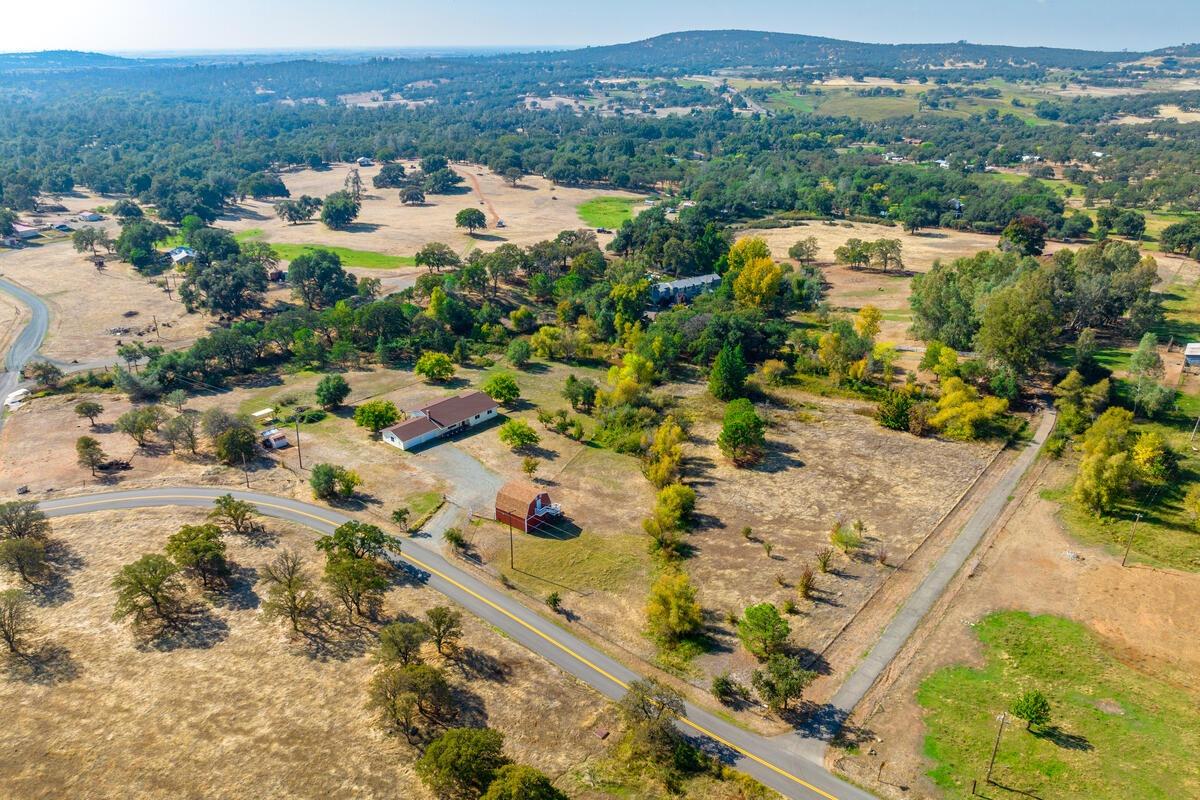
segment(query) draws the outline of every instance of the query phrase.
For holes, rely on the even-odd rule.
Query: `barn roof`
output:
[[[528,515],[530,505],[538,495],[543,494],[544,491],[525,481],[519,480],[511,480],[502,486],[496,497],[496,510],[523,518]]]

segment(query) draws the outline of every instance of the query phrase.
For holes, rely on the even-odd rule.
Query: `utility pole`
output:
[[[508,523],[510,538],[510,569],[515,569],[515,560],[514,537],[512,524]]]
[[[1134,524],[1131,528],[1126,547],[1122,559],[1121,566],[1125,567],[1134,537],[1135,532],[1142,516],[1140,512],[1136,515]]]
[[[152,317],[157,339],[162,340],[161,334],[157,320],[156,315],[152,315]]]
[[[997,756],[1003,730],[1007,720],[1007,712],[1002,712],[1000,719],[1000,723],[989,762],[985,780],[988,784],[992,784],[991,776],[995,760]]]
[[[248,468],[246,456],[243,451],[242,458],[244,475],[247,488],[250,488],[250,484],[248,472]]]
[[[307,410],[307,407],[302,406],[298,406],[294,417],[295,425],[296,443],[299,469],[303,469],[303,465],[300,438],[300,417],[303,412]]]

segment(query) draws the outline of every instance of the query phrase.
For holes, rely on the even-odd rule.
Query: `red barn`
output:
[[[561,508],[556,504],[551,503],[548,493],[524,481],[514,480],[505,484],[497,494],[495,505],[495,514],[498,521],[527,532],[543,523],[547,518],[561,516]]]

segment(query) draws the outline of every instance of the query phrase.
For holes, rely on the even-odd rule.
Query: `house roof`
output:
[[[448,427],[466,420],[476,415],[499,406],[494,400],[483,392],[476,391],[470,393],[444,399],[423,407],[420,411],[443,427]]]
[[[406,442],[417,437],[441,429],[439,425],[427,417],[422,416],[409,419],[384,429],[383,433],[391,433],[402,442]]]
[[[529,507],[536,497],[546,492],[525,481],[519,480],[512,480],[503,485],[497,494],[495,505],[498,512],[502,512],[525,518],[529,512]]]
[[[700,285],[707,285],[721,280],[720,276],[714,273],[709,274],[679,279],[673,281],[656,283],[653,287],[659,291],[670,291]]]
[[[1190,343],[1185,346],[1185,355],[1187,356],[1200,355],[1200,343]]]

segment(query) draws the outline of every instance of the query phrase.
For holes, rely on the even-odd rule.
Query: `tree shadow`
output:
[[[4,663],[7,680],[35,685],[49,686],[69,682],[78,677],[80,668],[68,649],[60,645],[46,642],[41,644],[38,649],[30,653],[10,654]]]
[[[486,706],[481,696],[460,685],[452,687],[452,706],[455,711],[455,726],[460,727],[487,728],[488,717]]]
[[[224,590],[211,593],[211,600],[215,606],[228,609],[232,611],[247,610],[258,608],[261,600],[254,590],[254,585],[258,578],[258,572],[255,568],[237,565],[231,569],[231,574],[226,578]]]
[[[753,471],[770,474],[804,467],[806,463],[790,454],[797,452],[795,447],[785,442],[775,441],[769,441],[764,451],[764,457],[759,463],[751,468]]]
[[[268,548],[273,547],[279,542],[279,535],[277,531],[268,530],[265,526],[256,523],[242,535],[242,539],[248,544],[257,548]]]
[[[376,223],[354,222],[345,226],[341,230],[352,233],[363,232],[374,232],[380,229],[382,226]]]
[[[1090,751],[1095,748],[1085,736],[1074,734],[1064,731],[1056,725],[1053,725],[1031,731],[1034,736],[1041,739],[1045,739],[1064,749],[1080,751]]]
[[[70,601],[74,598],[73,586],[68,577],[69,573],[77,571],[84,566],[85,561],[72,546],[60,540],[52,539],[46,542],[46,560],[49,568],[44,578],[33,586],[31,594],[39,605],[55,605]]]
[[[464,679],[480,679],[494,681],[503,681],[512,675],[512,669],[504,662],[490,654],[469,646],[464,646],[457,651],[451,660],[461,673]]]
[[[311,660],[322,662],[331,661],[345,661],[364,655],[372,639],[369,628],[354,624],[340,617],[327,605],[321,605],[309,620],[310,626],[299,635],[302,653]]]
[[[212,614],[211,609],[204,603],[193,603],[154,634],[142,640],[138,645],[139,650],[152,650],[160,652],[171,652],[183,649],[208,649],[225,640],[229,633],[228,625],[224,620]]]

